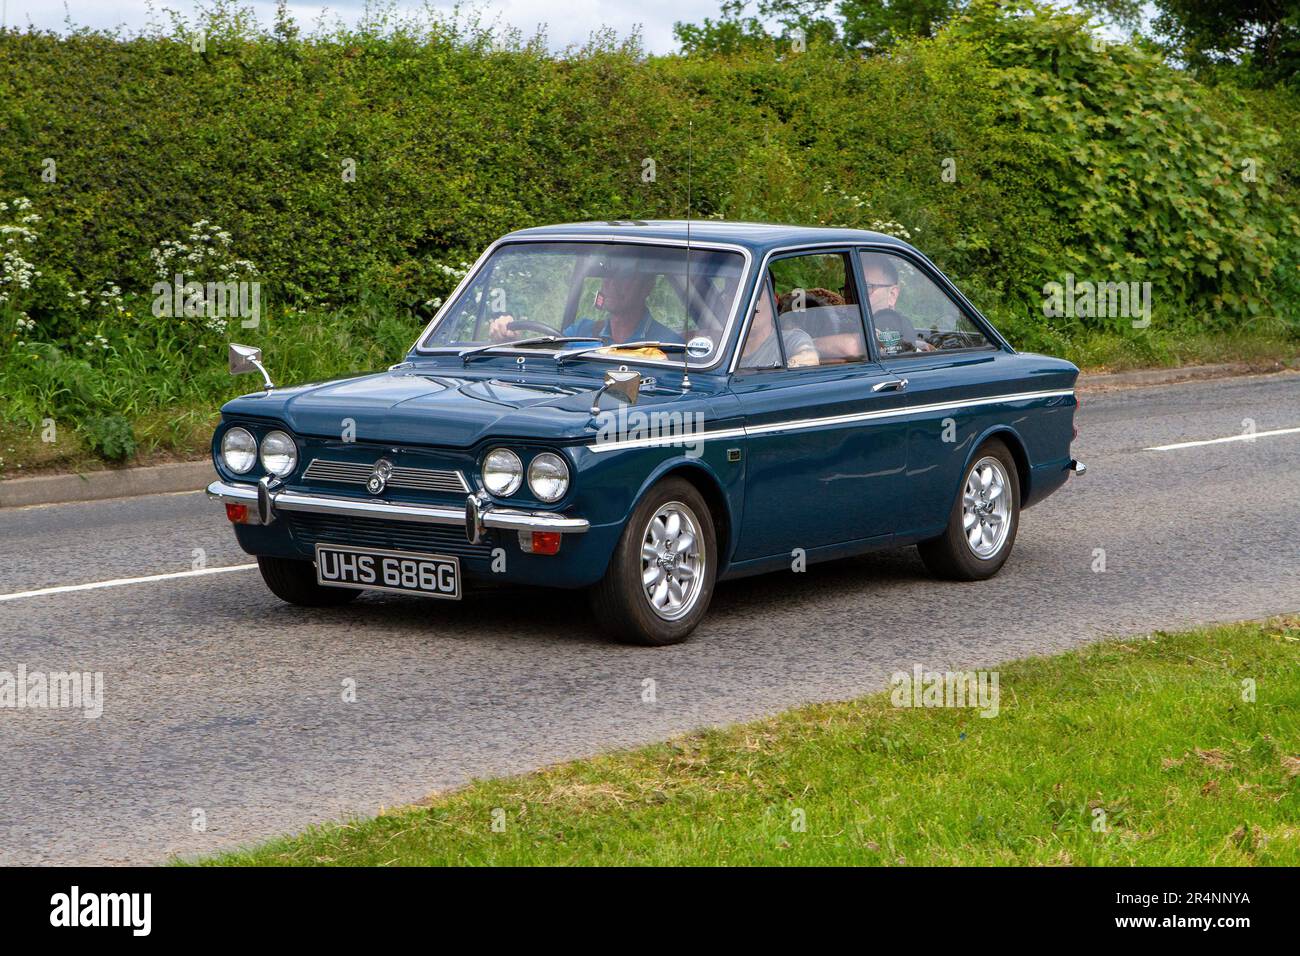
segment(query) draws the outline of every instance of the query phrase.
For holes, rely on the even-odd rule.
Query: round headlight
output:
[[[260,460],[264,469],[272,475],[282,478],[290,474],[297,465],[297,448],[291,436],[279,429],[268,433],[262,440]]]
[[[257,444],[252,434],[242,427],[235,427],[228,430],[222,438],[221,447],[222,461],[229,470],[237,474],[247,473],[257,460]]]
[[[563,497],[569,486],[569,470],[566,462],[561,456],[547,452],[535,456],[529,466],[528,478],[529,486],[535,496],[540,500],[548,503],[556,501]]]
[[[522,464],[518,455],[506,448],[497,448],[488,453],[483,462],[482,473],[483,484],[490,493],[501,497],[512,495],[521,485],[523,474]]]

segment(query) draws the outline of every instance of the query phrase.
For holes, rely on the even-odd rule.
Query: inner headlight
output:
[[[547,452],[535,456],[529,465],[528,480],[529,486],[535,496],[540,500],[548,503],[556,501],[563,497],[569,486],[569,470],[566,462],[561,456]]]
[[[235,427],[228,430],[222,438],[221,447],[221,456],[226,468],[237,474],[247,473],[257,460],[257,444],[253,435],[247,430],[241,427]]]
[[[484,487],[494,495],[505,497],[514,493],[521,485],[523,474],[522,464],[518,455],[507,448],[497,448],[488,453],[484,460],[482,468],[482,476]]]
[[[268,433],[261,442],[261,462],[264,469],[272,475],[282,478],[290,474],[297,465],[297,450],[293,438],[283,431],[276,430]]]

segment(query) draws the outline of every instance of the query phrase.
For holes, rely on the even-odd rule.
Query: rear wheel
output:
[[[960,492],[952,508],[944,535],[918,545],[919,552],[928,569],[937,576],[955,580],[983,580],[996,574],[1008,558],[1015,540],[1020,512],[1020,492],[1017,468],[1009,450],[1001,440],[991,439],[978,450],[964,477]]]
[[[355,599],[360,593],[358,589],[327,587],[317,584],[315,567],[313,562],[265,556],[257,556],[258,566],[264,581],[273,594],[286,602],[302,606],[319,607],[343,605]]]
[[[683,642],[707,612],[716,576],[717,551],[715,531],[709,507],[695,487],[683,478],[669,478],[654,486],[639,503],[625,529],[605,575],[592,591],[592,607],[602,628],[618,641],[651,646],[663,646]]]

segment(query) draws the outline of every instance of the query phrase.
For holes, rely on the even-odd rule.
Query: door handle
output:
[[[888,390],[893,391],[900,391],[905,390],[908,384],[908,379],[903,378],[877,383],[871,387],[873,392],[879,392]]]

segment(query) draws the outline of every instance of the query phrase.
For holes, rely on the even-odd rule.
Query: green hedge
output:
[[[230,232],[229,255],[250,261],[272,318],[362,316],[357,334],[373,345],[372,326],[388,317],[383,341],[401,341],[451,288],[457,269],[500,233],[527,225],[588,219],[682,217],[686,212],[687,127],[694,123],[693,204],[695,216],[880,227],[906,236],[948,270],[1022,347],[1052,348],[1081,333],[1127,329],[1128,319],[1045,319],[1042,286],[1072,273],[1080,280],[1150,281],[1159,328],[1197,333],[1258,326],[1297,329],[1297,235],[1294,122],[1273,130],[1281,105],[1200,86],[1153,56],[1128,46],[1096,47],[1082,20],[1059,13],[978,2],[938,38],[903,44],[888,56],[860,58],[832,48],[714,57],[644,57],[634,46],[605,41],[555,57],[538,41],[495,49],[487,33],[446,21],[390,22],[302,37],[290,28],[260,32],[240,10],[222,4],[204,20],[206,49],[195,53],[184,29],[127,38],[96,33],[0,32],[0,200],[31,199],[37,239],[21,251],[42,275],[0,304],[0,376],[38,341],[69,357],[103,334],[111,349],[220,348],[221,331],[149,316],[150,287],[158,278],[152,250],[185,238],[196,221]],[[42,180],[46,159],[55,160],[56,181]],[[347,160],[355,161],[355,182],[342,175]]]

